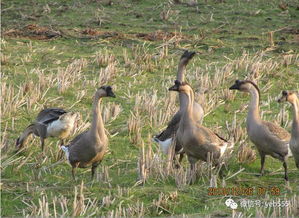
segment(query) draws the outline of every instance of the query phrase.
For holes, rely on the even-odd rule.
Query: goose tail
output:
[[[160,148],[164,154],[168,154],[168,151],[172,143],[172,138],[169,138],[163,141],[159,140],[156,136],[155,138],[154,136],[153,141],[158,143],[160,146]]]
[[[292,152],[290,148],[290,144],[287,144],[288,150],[287,158],[288,157],[293,157],[293,156]]]
[[[228,143],[224,143],[220,148],[220,157],[222,157],[226,150],[228,146]]]
[[[69,147],[67,146],[61,146],[61,148],[65,154],[68,161],[69,161]]]
[[[220,148],[220,157],[222,157],[224,153],[228,150],[232,149],[233,147],[233,143],[229,142],[227,142],[223,143],[223,144]]]

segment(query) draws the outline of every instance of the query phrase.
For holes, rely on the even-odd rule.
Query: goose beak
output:
[[[20,144],[19,142],[19,138],[18,137],[15,144],[16,148],[19,148]]]
[[[17,138],[15,145],[16,150],[20,150],[23,146],[20,142],[20,138],[21,137]]]
[[[288,101],[288,93],[289,95],[288,91],[282,91],[281,96],[277,101],[278,103],[282,103],[283,102]]]
[[[281,97],[277,100],[278,103],[282,103],[282,102],[286,101],[285,97],[283,96]]]
[[[186,58],[187,60],[191,60],[196,53],[197,52],[190,52],[187,50],[186,50],[181,57],[181,59]]]
[[[232,85],[229,89],[230,90],[239,90],[239,85],[237,84]]]
[[[175,85],[171,87],[167,90],[172,91],[179,91],[179,87],[176,85]]]
[[[281,97],[276,101],[279,103],[283,103],[281,102],[287,101],[288,92],[286,91],[282,91]]]
[[[114,93],[111,91],[108,93],[109,98],[110,97],[116,98],[114,97],[116,97]]]

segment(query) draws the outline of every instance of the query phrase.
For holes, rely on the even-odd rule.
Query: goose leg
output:
[[[74,182],[76,180],[75,175],[75,167],[72,167],[72,175]]]
[[[283,165],[285,172],[285,177],[284,177],[286,181],[288,181],[288,177],[287,168],[287,164],[286,160],[283,161]]]
[[[72,176],[74,181],[76,181],[75,174],[75,168],[77,167],[72,167]]]
[[[182,161],[184,157],[184,153],[180,153],[182,154],[179,154],[179,163],[181,164]]]
[[[260,173],[262,177],[264,174],[264,170],[265,158],[265,154],[262,153],[260,154],[261,158],[261,166]]]
[[[191,163],[190,176],[190,182],[189,183],[190,185],[195,183],[196,178],[195,163]]]
[[[196,179],[195,165],[197,161],[195,158],[188,156],[188,160],[190,164],[190,179],[189,184],[194,184],[194,183]]]
[[[40,137],[42,150],[44,153],[44,141],[47,136],[47,126],[43,124],[39,123],[36,123],[35,126],[36,130],[36,134]]]
[[[179,160],[177,160],[177,158],[174,154],[173,163],[174,161],[174,166],[176,169],[180,168],[181,163],[184,156],[184,154],[182,153],[180,154],[179,155]]]
[[[178,169],[180,167],[176,156],[175,154],[173,157],[173,165],[175,169]]]
[[[72,164],[72,176],[74,181],[76,181],[75,174],[75,170],[79,165],[79,161],[78,163]]]
[[[223,170],[224,167],[223,166],[224,164],[218,161],[214,164],[216,169],[218,169],[219,177],[222,178],[225,176],[224,173],[224,168]]]
[[[44,151],[44,144],[45,144],[44,140],[45,140],[42,136],[40,139],[41,143],[41,148],[43,153]]]
[[[93,180],[96,169],[96,168],[98,165],[98,163],[94,164],[92,164],[91,173],[92,173],[91,178]]]

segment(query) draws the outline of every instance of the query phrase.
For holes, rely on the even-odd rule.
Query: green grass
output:
[[[42,72],[45,81],[50,82],[48,78],[55,78],[58,72],[65,69],[75,60],[83,58],[88,62],[81,70],[81,76],[62,93],[58,93],[57,82],[41,88],[42,92],[49,88],[45,98],[39,99],[29,106],[26,102],[14,110],[2,111],[1,122],[2,162],[1,179],[1,216],[38,215],[39,201],[45,196],[49,205],[50,214],[54,216],[54,203],[58,214],[62,214],[59,199],[66,199],[67,210],[66,215],[72,215],[75,187],[79,188],[83,180],[85,201],[97,199],[97,207],[90,207],[85,214],[106,215],[121,208],[139,208],[138,203],[143,204],[146,216],[189,215],[197,215],[232,216],[232,211],[224,205],[226,197],[220,196],[208,196],[209,181],[206,176],[200,177],[194,185],[177,188],[173,176],[163,180],[150,176],[145,186],[133,186],[137,181],[137,164],[140,147],[132,144],[128,135],[127,121],[134,108],[137,93],[158,91],[159,110],[165,111],[164,101],[169,95],[167,89],[175,78],[177,63],[183,49],[193,50],[199,53],[188,65],[186,77],[193,87],[197,88],[200,83],[192,72],[212,77],[231,63],[233,73],[216,88],[211,83],[206,102],[216,93],[223,97],[220,93],[231,85],[235,79],[244,79],[257,62],[254,58],[262,53],[258,84],[261,89],[272,84],[262,95],[261,111],[268,111],[263,115],[266,120],[275,120],[282,107],[274,101],[283,89],[298,90],[299,73],[298,54],[298,2],[288,0],[288,9],[284,12],[278,7],[280,0],[264,1],[260,0],[248,1],[226,0],[223,4],[216,1],[199,1],[198,6],[189,6],[185,4],[169,5],[168,1],[116,0],[110,5],[105,1],[90,0],[62,1],[30,1],[12,0],[2,2],[2,45],[1,49],[2,85],[11,86],[15,96],[21,86],[32,83],[32,88],[37,87],[40,80],[38,72]],[[14,141],[44,106],[62,107],[68,109],[76,102],[78,93],[85,91],[82,99],[70,110],[80,112],[83,120],[91,121],[92,96],[99,84],[92,82],[98,78],[99,71],[107,66],[98,66],[95,61],[96,52],[104,55],[106,51],[115,57],[116,76],[109,82],[115,89],[117,99],[104,99],[103,104],[111,102],[121,105],[122,111],[117,118],[106,125],[108,132],[116,135],[110,138],[109,151],[101,165],[109,168],[109,180],[90,181],[90,169],[77,169],[78,182],[73,182],[71,176],[71,168],[66,162],[47,168],[56,162],[55,156],[58,152],[56,139],[46,139],[47,152],[45,156],[40,153],[39,140],[29,141],[27,150],[15,156],[18,160],[4,167],[5,161],[14,155]],[[238,163],[236,154],[229,160],[226,178],[244,168],[243,172],[226,181],[226,187],[251,187],[255,190],[259,187],[278,186],[281,192],[279,196],[272,196],[270,192],[265,196],[253,195],[250,199],[290,199],[299,194],[299,172],[296,168],[293,159],[289,159],[289,169],[290,189],[284,184],[282,163],[270,157],[266,158],[266,175],[262,177],[254,176],[259,172],[260,162],[259,157],[251,164]],[[232,122],[236,110],[241,110],[236,114],[238,123],[244,129],[247,110],[241,108],[249,102],[249,96],[237,93],[232,99],[223,99],[226,103],[216,107],[205,117],[204,124],[213,129],[221,128],[220,132],[227,136],[225,124]],[[136,35],[142,33],[150,34],[156,31],[181,33],[182,38],[177,41],[169,39],[149,41]],[[148,134],[153,135],[164,127],[166,123],[150,126],[148,113],[144,110],[141,114],[142,122],[142,138],[146,143]],[[63,36],[46,40],[38,40],[39,35],[33,33],[25,27],[32,24],[59,32]],[[236,211],[249,215],[256,215],[256,207],[248,210],[239,207]],[[269,49],[270,43],[268,33],[274,31],[275,48]],[[115,199],[110,205],[101,206],[105,195]],[[102,33],[95,36],[81,33],[88,28]],[[161,19],[160,14],[164,11],[171,10],[168,20]],[[165,196],[161,204],[164,209],[155,206],[162,192]],[[293,55],[292,61],[286,66],[283,61],[286,55]],[[247,64],[240,64],[240,59],[245,52],[248,56]],[[162,52],[162,45],[167,45],[168,53],[164,56],[159,56]],[[292,118],[291,106],[285,106],[289,115],[289,122]],[[273,69],[263,68],[269,61],[273,62]],[[28,101],[35,93],[30,93],[23,96]],[[119,34],[108,38],[106,32]],[[125,193],[119,194],[118,187],[122,187]],[[103,168],[100,166],[98,170],[101,177]],[[14,30],[18,32],[13,35],[7,33]],[[221,187],[222,181],[218,178],[218,186]],[[245,196],[233,198],[238,201]],[[184,168],[189,165],[184,159]],[[8,95],[2,91],[3,98]],[[272,99],[268,104],[268,95]],[[130,214],[137,216],[137,211]]]

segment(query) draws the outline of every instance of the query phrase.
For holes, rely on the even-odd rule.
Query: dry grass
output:
[[[241,141],[240,144],[237,155],[238,157],[238,162],[241,163],[245,163],[249,164],[255,161],[256,159],[256,153],[248,144],[243,141]]]
[[[117,71],[117,67],[118,63],[114,55],[110,54],[106,49],[101,52],[97,52],[95,56],[94,63],[96,63],[100,68],[97,81],[96,80],[98,86],[109,84],[111,81],[116,75]]]
[[[145,91],[141,93],[138,93],[135,97],[135,104],[134,109],[135,111],[139,111],[144,117],[145,118],[144,122],[149,125],[153,128],[162,126],[166,124],[170,119],[176,108],[174,104],[175,102],[175,98],[167,96],[164,96],[159,98],[157,94],[157,91],[153,90],[155,91]],[[162,110],[160,109],[163,108]]]
[[[116,119],[120,114],[122,112],[122,108],[120,104],[112,103],[108,102],[108,103],[104,105],[102,103],[101,107],[103,122],[106,124],[110,123]]]
[[[285,207],[257,207],[255,212],[257,217],[295,217],[299,215],[299,198],[296,194],[291,198],[286,198],[288,197],[270,199],[269,195],[265,197],[264,202],[276,202],[287,201],[290,203],[289,206]],[[246,214],[242,212],[238,212],[233,210],[232,213],[232,217],[247,217],[247,215]]]
[[[141,145],[142,143],[141,131],[142,131],[142,119],[140,114],[138,110],[134,113],[131,110],[131,114],[127,122],[128,132],[130,139],[131,143],[137,145]]]
[[[59,93],[63,93],[66,89],[74,85],[74,84],[82,79],[82,71],[83,69],[88,63],[86,59],[77,59],[79,60],[75,60],[64,69],[58,69],[57,78],[57,86]]]

